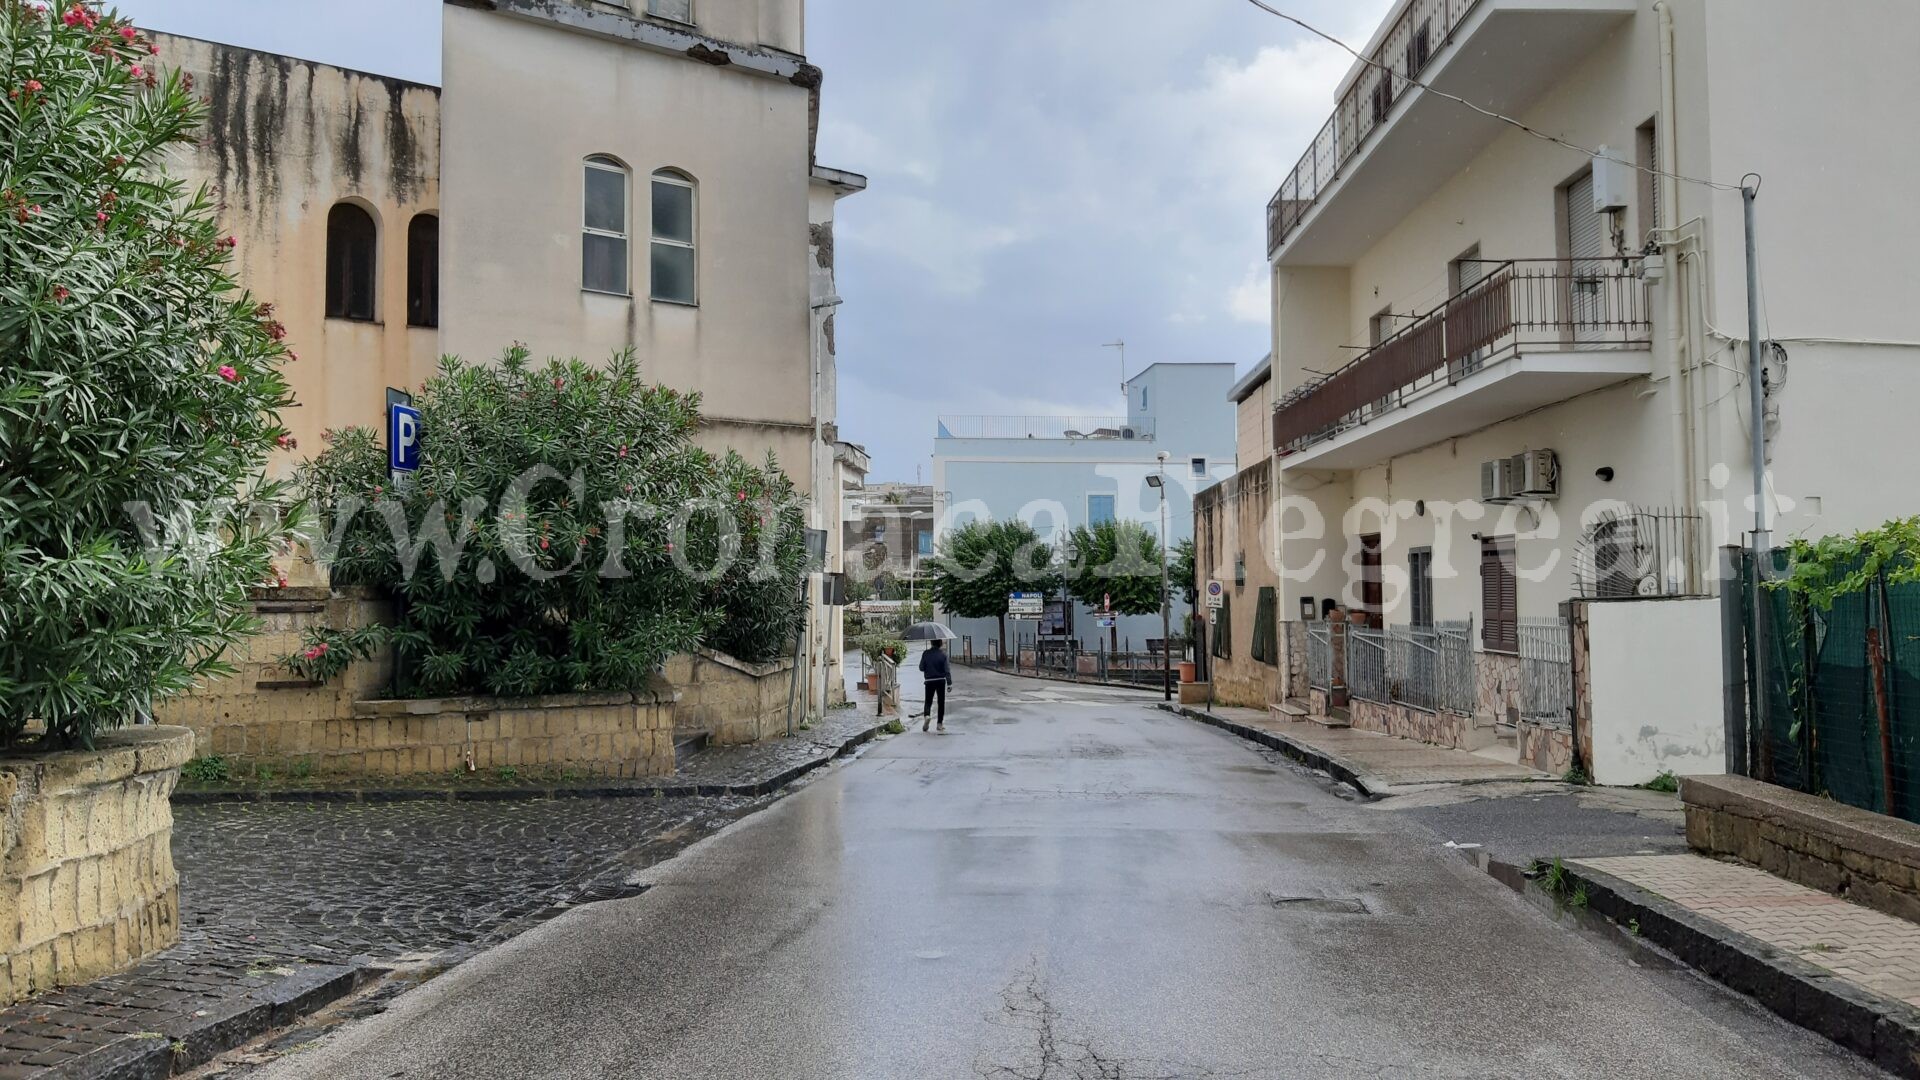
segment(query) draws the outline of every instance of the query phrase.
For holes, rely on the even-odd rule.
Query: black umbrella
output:
[[[908,641],[942,641],[955,640],[958,636],[946,626],[935,622],[922,622],[911,625],[904,633],[903,638]]]

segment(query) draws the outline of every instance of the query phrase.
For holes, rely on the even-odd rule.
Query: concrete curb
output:
[[[1753,999],[1777,1015],[1838,1044],[1898,1076],[1920,1080],[1920,1010],[1901,1001],[1871,993],[1793,955],[1713,921],[1618,878],[1573,862],[1561,863],[1572,888],[1585,888],[1588,910],[1607,919],[1718,982]]]
[[[1392,793],[1389,785],[1360,771],[1347,762],[1309,745],[1281,734],[1257,729],[1197,708],[1160,703],[1159,707],[1278,751],[1307,767],[1327,773],[1335,779],[1352,787],[1366,798],[1377,800]]]
[[[697,784],[656,783],[566,787],[554,785],[490,788],[441,788],[242,790],[175,790],[170,801],[175,805],[207,805],[241,802],[314,803],[358,803],[373,804],[426,801],[445,802],[551,801],[567,799],[665,798],[736,796],[756,797],[775,793],[807,774],[855,751],[858,747],[876,738],[892,719],[865,728],[837,745],[819,744],[821,752],[780,771],[749,782]]]
[[[127,1036],[42,1074],[51,1080],[161,1080],[197,1067],[268,1032],[286,1026],[362,988],[376,978],[375,970],[366,966],[314,965],[262,988],[212,1014],[196,1017],[177,1030]]]

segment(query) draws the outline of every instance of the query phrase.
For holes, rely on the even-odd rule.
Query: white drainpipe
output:
[[[1691,511],[1697,502],[1694,486],[1696,481],[1695,442],[1690,355],[1685,357],[1681,324],[1681,295],[1677,229],[1679,206],[1676,64],[1675,31],[1671,6],[1664,0],[1653,5],[1659,19],[1661,94],[1661,118],[1657,125],[1658,163],[1663,174],[1653,179],[1660,187],[1662,250],[1668,266],[1663,287],[1666,311],[1666,335],[1674,401],[1671,416],[1671,433],[1675,452],[1673,465],[1676,510]],[[1700,546],[1711,541],[1703,539],[1691,553],[1686,590],[1694,593],[1700,589],[1704,554]]]

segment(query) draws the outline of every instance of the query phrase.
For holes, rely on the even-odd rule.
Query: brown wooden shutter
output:
[[[1483,628],[1483,649],[1499,652],[1518,652],[1517,580],[1514,571],[1514,546],[1511,536],[1482,539],[1481,558]]]

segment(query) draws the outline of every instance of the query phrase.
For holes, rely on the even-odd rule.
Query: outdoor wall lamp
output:
[[[1613,467],[1602,467],[1597,469],[1595,474],[1597,478],[1604,482],[1612,482],[1616,475]]]

